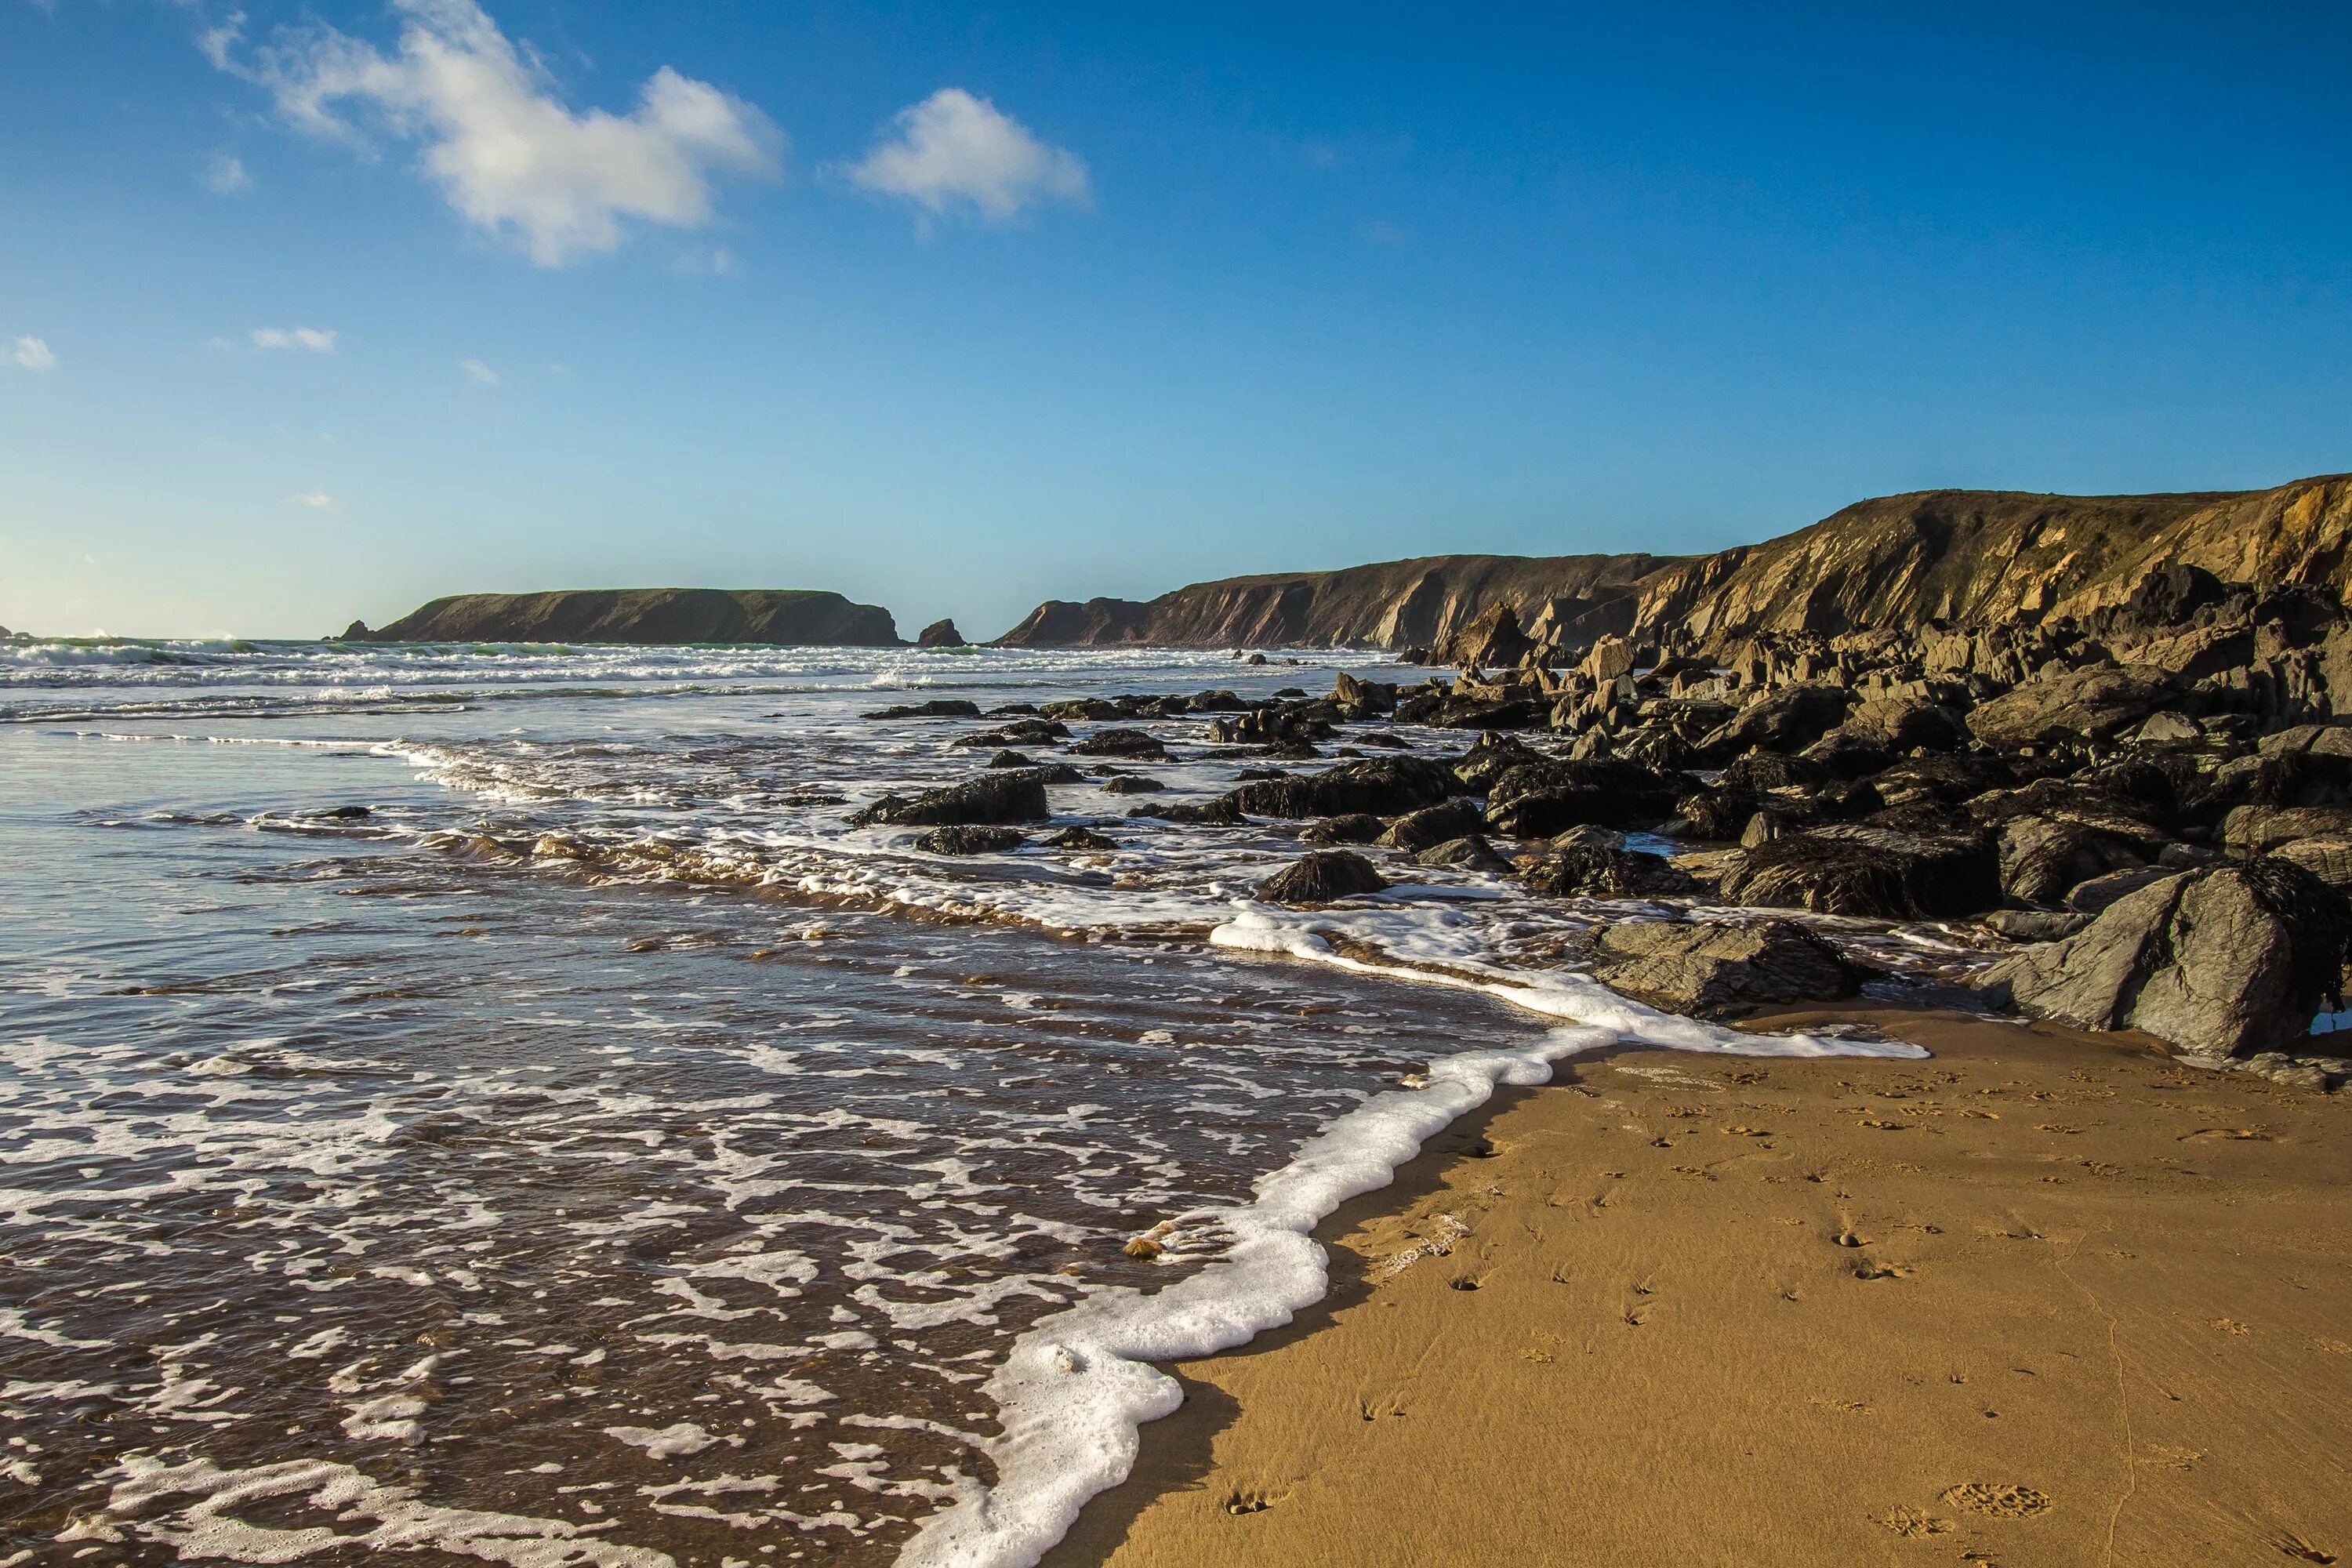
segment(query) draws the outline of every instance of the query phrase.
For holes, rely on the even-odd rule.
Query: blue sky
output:
[[[2352,468],[2352,95],[2340,90],[2352,7],[2289,6],[1617,7],[877,5],[409,0],[394,5],[0,0],[0,622],[64,633],[314,635],[453,591],[657,584],[825,587],[993,636],[1045,596],[1148,595],[1198,578],[1452,552],[1698,551],[1785,531],[1865,495],[1944,485],[2076,491],[2241,488]]]

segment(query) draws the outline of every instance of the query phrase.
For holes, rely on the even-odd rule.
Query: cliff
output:
[[[2260,589],[2307,583],[2343,596],[2352,585],[2352,475],[2308,479],[2261,491],[2090,497],[1938,489],[1862,501],[1795,533],[1703,556],[1591,555],[1540,558],[1453,554],[1329,572],[1236,578],[1190,585],[1151,601],[1047,602],[998,641],[1008,646],[1435,646],[1497,605],[1509,606],[1534,639],[1568,647],[1606,633],[1717,640],[1767,631],[1833,634],[1942,622],[1971,628],[2088,614],[2123,601],[2153,567],[2182,562]]]
[[[832,592],[663,588],[463,595],[436,599],[384,627],[374,631],[357,622],[344,637],[352,641],[544,642],[575,643],[831,645],[873,647],[901,646],[891,614],[882,607],[856,604]]]

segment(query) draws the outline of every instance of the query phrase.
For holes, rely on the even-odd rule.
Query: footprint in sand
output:
[[[1918,1509],[1903,1504],[1874,1521],[1906,1538],[1916,1539],[1951,1533],[1956,1527],[1952,1521],[1933,1516]]]
[[[1973,1513],[2002,1518],[2028,1518],[2048,1511],[2053,1505],[2053,1499],[2032,1488],[2016,1485],[1979,1482],[1969,1482],[1954,1486],[1940,1495],[1944,1504]]]

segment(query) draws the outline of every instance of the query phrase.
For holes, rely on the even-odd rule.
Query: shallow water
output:
[[[1723,1049],[1711,1037],[1621,1017],[1569,975],[1502,1001],[1343,969],[1328,942],[1467,976],[1535,960],[1577,923],[1641,911],[1528,904],[1454,873],[1310,923],[1255,910],[1246,888],[1297,851],[1287,831],[1129,823],[1094,781],[1054,791],[1056,814],[1115,832],[1118,851],[943,859],[842,818],[876,794],[967,775],[988,754],[950,744],[971,724],[856,717],[904,693],[1011,700],[1134,690],[1323,689],[1326,672],[1199,655],[918,655],[847,650],[367,649],[268,644],[0,647],[0,1562],[355,1561],[383,1549],[524,1564],[890,1561],[920,1520],[995,1481],[1004,1362],[1023,1330],[1077,1302],[1117,1318],[1230,1247],[1234,1208],[1321,1128],[1454,1052],[1529,1053],[1546,1023],[1601,1012],[1664,1042]],[[1198,796],[1226,789],[1240,761],[1190,721],[1155,724],[1177,759],[1121,766]],[[1156,1261],[1124,1257],[1127,1238],[1187,1214]]]

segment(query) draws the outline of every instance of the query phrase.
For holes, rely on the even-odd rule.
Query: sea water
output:
[[[355,1563],[390,1550],[520,1566],[1032,1562],[1131,1460],[1140,1423],[1174,1406],[1176,1385],[1149,1363],[1238,1345],[1321,1295],[1314,1224],[1502,1083],[1540,1082],[1559,1057],[1609,1044],[1767,1054],[1910,1050],[1895,1043],[1741,1035],[1631,1005],[1559,961],[1575,931],[1668,910],[1528,899],[1508,883],[1454,870],[1313,914],[1258,905],[1250,888],[1298,853],[1294,825],[1182,826],[1123,815],[1136,800],[1207,799],[1250,763],[1193,719],[1145,722],[1172,759],[1108,764],[1167,784],[1153,797],[1105,795],[1098,775],[1050,792],[1056,822],[1091,825],[1116,847],[957,858],[923,853],[912,830],[848,825],[860,804],[978,772],[971,721],[864,718],[887,702],[968,696],[983,706],[1125,692],[1326,690],[1335,668],[1386,676],[1377,655],[1245,665],[1226,654],[98,642],[0,644],[0,1563]],[[1937,933],[1855,927],[1846,936],[1948,959]],[[1440,755],[1465,736],[1402,728],[1412,749]]]

